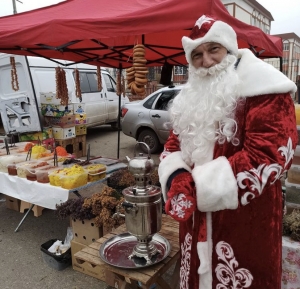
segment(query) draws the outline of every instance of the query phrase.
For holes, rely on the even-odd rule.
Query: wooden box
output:
[[[20,202],[22,202],[18,199],[14,198],[10,196],[6,196],[6,206],[7,208],[12,210],[17,211],[19,212],[20,210]]]
[[[76,154],[76,148],[75,150],[76,146],[75,137],[70,139],[64,140],[55,140],[57,146],[61,146],[70,154],[72,154],[76,156],[74,157],[79,157]]]
[[[76,136],[75,141],[75,151],[76,157],[80,158],[81,157],[85,157],[87,153],[86,142],[86,135],[82,135],[80,136]]]

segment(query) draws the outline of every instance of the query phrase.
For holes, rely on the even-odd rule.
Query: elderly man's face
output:
[[[218,43],[211,42],[207,42],[200,45],[192,51],[191,56],[193,65],[196,69],[201,67],[204,68],[209,68],[221,62],[223,59],[227,54],[227,49],[220,44]]]

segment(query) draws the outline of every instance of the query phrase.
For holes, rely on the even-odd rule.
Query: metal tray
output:
[[[152,239],[151,243],[156,246],[157,249],[161,251],[161,255],[159,252],[151,258],[152,264],[146,264],[145,258],[134,257],[130,259],[128,258],[131,254],[133,250],[134,246],[138,244],[137,238],[129,233],[122,233],[111,238],[106,241],[100,246],[99,253],[101,259],[105,262],[115,267],[124,268],[137,269],[142,267],[146,267],[154,265],[163,260],[169,255],[171,248],[170,242],[159,234],[155,234]]]

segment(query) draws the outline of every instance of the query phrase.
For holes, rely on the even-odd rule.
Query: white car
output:
[[[151,94],[143,100],[127,103],[122,106],[122,116],[121,120],[122,130],[124,134],[134,138],[138,141],[146,143],[150,149],[150,153],[156,153],[161,150],[169,135],[170,130],[166,125],[169,121],[169,115],[167,109],[170,101],[179,93],[183,86],[168,86],[160,89]],[[146,146],[141,146],[141,148],[144,152],[148,153]]]

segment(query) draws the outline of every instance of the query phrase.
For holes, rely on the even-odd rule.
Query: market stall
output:
[[[132,66],[132,49],[135,44],[144,44],[147,49],[147,66],[162,66],[166,60],[173,65],[186,65],[186,61],[182,47],[181,40],[182,36],[188,35],[196,20],[203,14],[214,16],[223,21],[227,22],[237,33],[239,48],[249,48],[259,56],[264,57],[282,57],[282,41],[276,42],[278,37],[271,37],[258,28],[247,24],[231,16],[220,0],[211,0],[201,1],[197,0],[187,1],[172,0],[162,1],[142,1],[132,0],[128,1],[114,0],[109,2],[102,0],[70,0],[52,6],[10,16],[0,18],[0,52],[24,55],[40,56],[51,58],[69,60],[108,67],[125,68]]]
[[[70,0],[52,6],[10,16],[0,18],[0,52],[31,56],[39,56],[51,59],[61,66],[68,66],[64,60],[70,60],[74,63],[85,63],[100,66],[117,68],[121,70],[133,66],[133,49],[136,44],[142,44],[146,52],[146,67],[152,66],[175,65],[181,66],[187,64],[181,42],[182,37],[188,35],[196,20],[203,14],[214,16],[232,26],[236,32],[239,48],[249,48],[258,57],[282,57],[282,43],[280,38],[268,35],[258,28],[238,20],[230,15],[220,0],[210,0],[204,1],[194,0],[186,2],[177,0],[157,1],[141,1],[133,0],[129,1],[115,0],[109,2],[102,0]],[[148,78],[144,78],[140,87],[131,92],[140,92]],[[119,131],[117,158],[119,154],[120,131]],[[121,101],[121,96],[119,92],[119,109]]]
[[[67,154],[65,150],[61,147],[56,147],[54,152],[63,151],[64,156],[58,156],[54,153],[46,150],[43,146],[28,142],[21,143],[18,146],[6,147],[7,151],[0,149],[0,183],[4,189],[3,194],[30,204],[29,210],[24,216],[15,231],[17,231],[34,205],[53,210],[55,210],[57,205],[67,201],[72,196],[81,197],[81,193],[89,188],[105,181],[111,172],[127,166],[126,164],[121,163],[117,160],[100,157],[87,161],[76,159],[71,155]],[[31,153],[38,151],[41,153]]]

